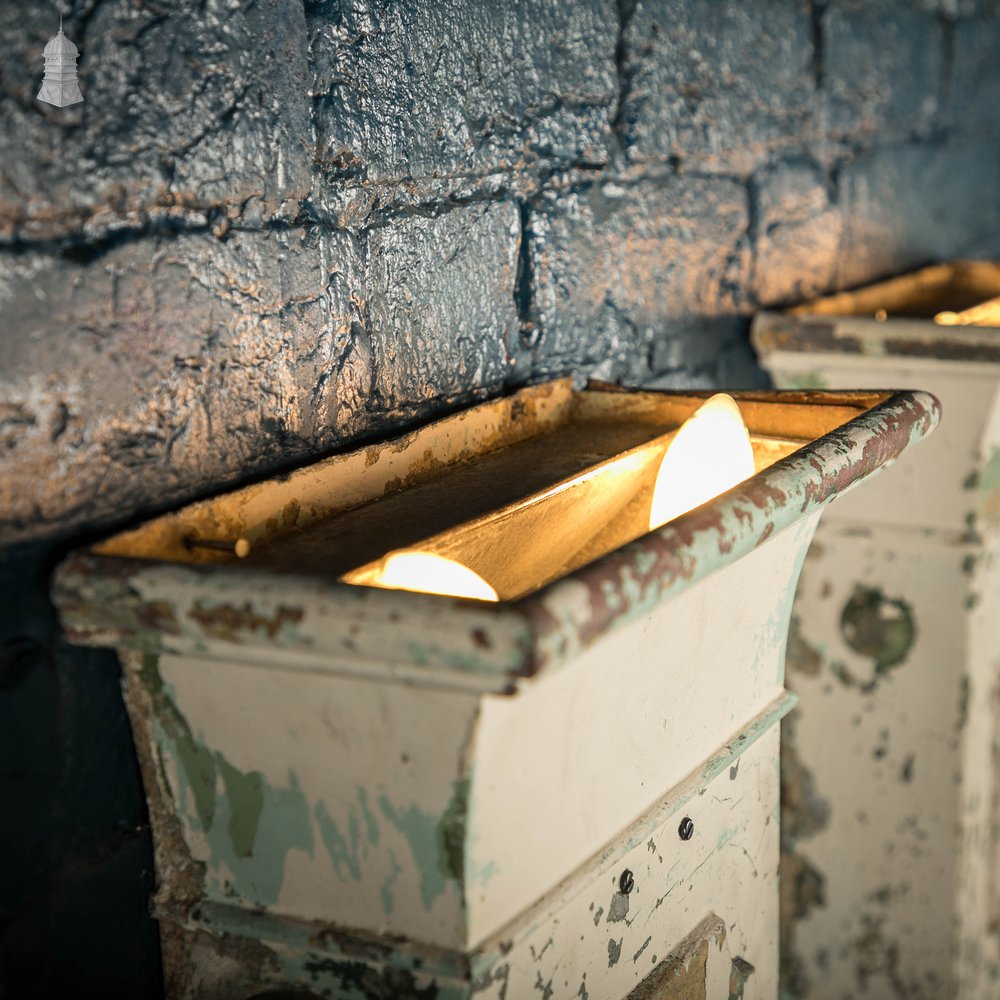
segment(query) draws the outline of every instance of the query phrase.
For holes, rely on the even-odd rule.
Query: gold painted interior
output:
[[[192,505],[96,545],[99,553],[193,563],[234,562],[263,569],[341,577],[362,584],[374,578],[382,556],[401,547],[432,552],[462,563],[487,580],[504,600],[521,596],[646,533],[654,483],[665,450],[676,431],[709,395],[574,389],[566,379],[464,411],[399,438],[315,463],[290,475]],[[871,392],[813,402],[808,394],[785,394],[786,404],[761,395],[736,394],[750,432],[757,472],[862,413],[887,395]],[[240,538],[249,542],[249,556],[238,561],[233,548]],[[192,540],[218,543],[219,549],[192,546]]]
[[[842,292],[789,310],[792,315],[849,316],[888,318],[903,317],[930,319],[942,311],[961,313],[1000,295],[1000,264],[987,261],[958,261],[950,263],[933,265],[911,273],[853,291]]]

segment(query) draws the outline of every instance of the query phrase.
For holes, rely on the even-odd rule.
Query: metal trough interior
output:
[[[711,393],[630,392],[602,385],[575,392],[567,379],[520,393],[509,405],[490,403],[434,423],[403,437],[331,458],[279,480],[195,504],[99,544],[96,553],[188,563],[237,562],[237,551],[250,550],[242,564],[275,572],[320,574],[362,585],[377,583],[383,556],[400,549],[431,553],[461,564],[491,584],[501,601],[520,598],[648,532],[654,484],[664,453],[683,423]],[[777,401],[773,394],[737,393],[736,399],[748,427],[757,473],[883,401],[890,393],[864,393],[811,403],[807,395]]]

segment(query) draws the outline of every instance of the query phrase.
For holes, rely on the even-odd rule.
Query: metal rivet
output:
[[[680,838],[684,841],[690,840],[694,833],[694,824],[690,817],[684,817],[680,823],[678,830]]]
[[[621,893],[626,895],[630,893],[634,887],[634,878],[633,874],[629,869],[625,869],[621,874],[619,881],[619,888]]]
[[[251,544],[245,537],[239,537],[234,541],[198,538],[189,536],[183,539],[185,545],[188,549],[195,548],[211,549],[235,554],[240,559],[247,557],[251,550]]]

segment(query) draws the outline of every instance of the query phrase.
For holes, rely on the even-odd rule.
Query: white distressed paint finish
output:
[[[903,530],[883,528],[860,535],[855,527],[824,525],[805,563],[795,607],[800,646],[789,662],[788,683],[801,700],[789,721],[788,744],[813,779],[815,793],[830,811],[825,824],[796,843],[796,850],[822,875],[824,902],[795,924],[794,951],[808,966],[815,996],[839,999],[852,991],[859,995],[932,997],[949,996],[961,801],[961,749],[965,649],[963,561],[970,548],[934,533],[915,539]],[[887,602],[850,615],[861,629],[871,629],[871,647],[896,641],[876,623],[889,618],[897,628],[903,661],[878,670],[876,657],[851,646],[841,616],[861,594],[905,601],[906,612]],[[912,646],[906,639],[907,613],[913,616]]]
[[[187,657],[162,657],[159,669],[172,699],[199,745],[216,758],[214,791],[217,812],[208,830],[198,813],[191,779],[184,773],[184,751],[159,728],[161,752],[173,800],[192,856],[206,863],[205,886],[210,899],[377,933],[403,934],[431,945],[461,947],[466,939],[465,903],[458,884],[439,870],[437,827],[461,778],[478,708],[475,695],[425,687],[378,683],[346,677],[327,678],[275,669],[255,669],[248,685],[245,665]],[[218,757],[243,774],[259,774],[265,791],[252,857],[238,858],[228,825],[231,795]]]
[[[698,787],[691,798],[672,808],[669,800],[658,814],[663,817],[657,826],[643,830],[631,848],[586,869],[560,892],[551,906],[535,914],[528,926],[514,929],[511,951],[497,960],[506,971],[478,994],[476,1000],[498,1000],[543,995],[562,1000],[588,995],[595,999],[627,996],[704,919],[714,914],[725,926],[725,940],[709,949],[724,961],[710,961],[706,996],[712,999],[728,997],[732,958],[741,958],[754,967],[743,993],[745,1000],[774,1000],[777,994],[778,756],[779,727],[772,725],[758,740],[711,781]],[[694,835],[685,843],[677,833],[683,816],[694,821]],[[621,872],[631,870],[635,888],[626,896],[618,889]]]
[[[995,359],[968,361],[933,355],[951,342],[990,352],[998,330],[940,327],[925,320],[801,316],[801,350],[766,346],[766,333],[776,322],[788,327],[790,318],[764,315],[754,322],[761,359],[779,386],[867,387],[916,384],[940,398],[944,415],[939,431],[916,453],[903,455],[893,468],[841,502],[825,517],[802,575],[794,613],[807,646],[799,648],[814,674],[791,669],[787,685],[801,697],[801,707],[789,721],[785,737],[830,813],[821,830],[803,835],[794,850],[826,879],[825,902],[792,924],[793,951],[811,984],[810,998],[836,1000],[855,995],[982,1000],[1000,990],[1000,957],[995,930],[1000,912],[1000,796],[997,785],[998,677],[1000,638],[997,562],[1000,467],[1000,363]],[[857,584],[877,588],[889,602],[902,601],[912,610],[917,636],[903,663],[890,669],[869,693],[838,678],[840,664],[860,678],[872,680],[871,660],[845,646],[842,612]],[[807,347],[810,321],[863,344],[860,354]],[[895,355],[891,340],[917,346],[932,356]]]
[[[159,729],[169,788],[194,858],[205,862],[209,897],[278,913],[460,949],[473,948],[511,921],[611,840],[783,691],[784,646],[795,578],[819,517],[813,514],[730,567],[594,644],[569,669],[521,683],[515,695],[477,698],[475,694],[257,667],[248,685],[244,663],[164,655],[158,666],[168,694],[203,752],[215,756],[213,797],[217,811],[206,831],[179,742]],[[228,826],[231,793],[225,783],[226,766],[259,776],[266,791],[258,822],[280,862],[262,874],[257,860],[237,858]],[[439,871],[437,829],[459,782],[469,777],[464,893]],[[281,841],[282,821],[291,823],[287,843]]]
[[[470,943],[476,945],[528,906],[539,890],[568,875],[600,846],[610,840],[783,691],[785,640],[797,574],[819,516],[803,519],[742,559],[621,629],[602,638],[573,661],[572,667],[524,685],[515,698],[484,697],[475,739],[475,765],[470,804],[468,878]]]
[[[960,531],[967,529],[967,515],[975,509],[978,499],[976,488],[968,486],[969,477],[991,459],[993,445],[1000,442],[1000,416],[997,392],[1000,366],[979,362],[947,362],[918,358],[877,358],[775,351],[762,355],[762,360],[778,386],[787,388],[819,382],[828,387],[872,388],[887,384],[917,386],[940,399],[945,415],[938,430],[917,450],[902,455],[892,467],[866,485],[865,490],[842,497],[829,513],[826,521],[841,520]]]

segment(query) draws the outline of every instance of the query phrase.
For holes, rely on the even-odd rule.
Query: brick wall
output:
[[[148,838],[113,658],[64,646],[45,595],[46,572],[62,546],[108,526],[546,376],[568,372],[663,385],[762,384],[744,335],[751,311],[956,255],[1000,251],[1000,61],[995,58],[1000,6],[995,0],[765,0],[352,2],[123,0],[16,1],[0,6],[0,531],[6,614],[0,621],[0,777],[5,812],[17,821],[0,825],[0,982],[52,986],[90,968],[105,977],[126,952],[134,996],[156,992],[156,933],[141,915],[150,885]],[[36,102],[43,46],[63,12],[66,33],[79,47],[84,104],[60,110]]]

